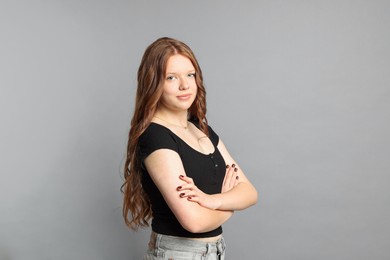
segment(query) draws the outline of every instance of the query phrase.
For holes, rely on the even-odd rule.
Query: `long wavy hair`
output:
[[[191,49],[184,43],[175,39],[165,37],[158,39],[148,46],[143,56],[138,70],[137,79],[137,90],[135,104],[134,114],[131,121],[127,149],[127,155],[124,167],[124,182],[121,188],[124,195],[123,208],[123,214],[126,224],[131,228],[136,230],[140,227],[149,226],[149,222],[152,217],[152,211],[150,201],[142,186],[142,173],[141,166],[142,162],[138,159],[137,152],[137,146],[139,138],[149,125],[159,104],[163,91],[163,87],[168,59],[175,54],[179,54],[188,58],[192,63],[195,69],[195,79],[197,86],[197,94],[195,99],[188,111],[188,116],[189,120],[196,121],[203,132],[208,136],[206,113],[206,92],[203,83],[203,78],[201,69]]]

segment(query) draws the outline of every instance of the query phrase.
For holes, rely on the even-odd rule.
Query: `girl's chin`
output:
[[[165,109],[170,110],[173,112],[186,111],[191,107],[194,101],[195,100],[186,100],[188,101],[170,102],[165,102],[161,104]]]

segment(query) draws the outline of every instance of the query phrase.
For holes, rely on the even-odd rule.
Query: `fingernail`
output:
[[[185,176],[181,175],[178,177],[182,178]]]
[[[182,193],[178,196],[182,197],[186,194],[184,193]]]
[[[234,164],[232,164],[233,169],[236,165]]]
[[[226,168],[229,168],[229,165],[226,165]]]
[[[236,180],[240,179],[239,178],[239,176],[236,176]]]
[[[178,190],[182,189],[182,186],[178,186],[177,189]]]
[[[238,170],[238,168],[235,168],[234,171],[237,172]],[[238,176],[237,175],[237,177],[238,177]]]
[[[193,198],[191,197],[186,198],[189,200],[190,200]]]

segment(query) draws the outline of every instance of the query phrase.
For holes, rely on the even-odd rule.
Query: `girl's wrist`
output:
[[[214,201],[214,208],[215,210],[219,210],[221,208],[222,204],[222,199],[220,195],[222,194],[213,194],[212,197]]]

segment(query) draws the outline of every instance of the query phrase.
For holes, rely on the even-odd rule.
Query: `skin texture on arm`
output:
[[[213,195],[217,199],[219,205],[216,209],[223,210],[241,210],[249,207],[255,204],[258,198],[258,194],[255,188],[251,183],[237,164],[231,156],[227,150],[222,140],[219,139],[218,148],[224,159],[227,165],[235,165],[235,173],[238,177],[238,181],[236,185],[228,191]]]
[[[172,150],[166,149],[159,149],[150,154],[145,160],[144,163],[152,179],[181,225],[187,230],[193,233],[198,233],[210,231],[220,226],[232,216],[233,211],[227,210],[213,210],[187,200],[180,197],[176,190],[178,186],[185,184],[185,182],[179,179],[179,175],[185,175],[183,164],[178,154]]]
[[[228,152],[222,141],[220,139],[218,146],[218,148],[224,159],[227,164],[227,170],[221,190],[221,193],[210,195],[203,192],[196,186],[191,178],[185,177],[179,177],[186,183],[180,187],[179,192],[181,192],[180,196],[209,209],[228,210],[234,211],[238,210],[242,210],[251,206],[257,202],[258,196],[257,191],[236,163]]]

